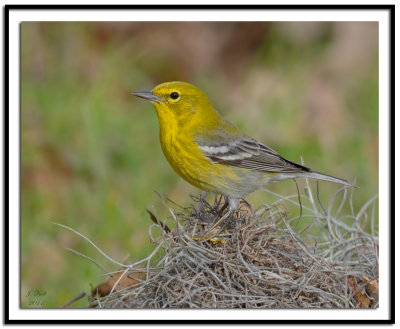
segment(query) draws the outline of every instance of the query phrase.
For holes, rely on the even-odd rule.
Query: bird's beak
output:
[[[133,92],[132,94],[138,97],[148,100],[152,102],[156,102],[159,103],[163,101],[163,99],[153,94],[154,93],[150,90],[146,91]]]

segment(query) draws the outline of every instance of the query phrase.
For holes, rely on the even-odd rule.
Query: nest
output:
[[[89,307],[108,308],[226,308],[277,308],[281,309],[306,308],[378,308],[378,247],[374,233],[366,233],[361,226],[366,210],[374,204],[373,199],[357,214],[351,215],[353,221],[351,225],[344,224],[339,218],[334,218],[330,213],[306,206],[302,207],[312,211],[313,223],[296,233],[293,228],[300,218],[289,219],[286,211],[276,205],[264,206],[254,212],[246,202],[242,201],[238,210],[214,231],[210,232],[210,226],[221,214],[222,202],[220,197],[210,203],[200,197],[196,199],[194,206],[184,210],[168,205],[175,226],[171,229],[149,212],[154,223],[149,231],[155,247],[148,257],[133,264],[123,265],[120,271],[110,274],[110,280],[92,290]],[[316,237],[315,227],[321,232]]]

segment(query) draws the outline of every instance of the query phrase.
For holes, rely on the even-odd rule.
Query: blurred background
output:
[[[59,307],[82,291],[87,291],[107,279],[95,264],[65,249],[72,248],[97,260],[108,272],[119,269],[98,254],[90,244],[67,230],[51,223],[56,222],[73,228],[88,237],[112,257],[120,261],[133,262],[143,258],[152,248],[148,233],[151,222],[145,209],[150,209],[160,218],[165,218],[170,214],[155,192],[185,207],[194,203],[190,196],[201,193],[173,172],[163,155],[158,138],[158,121],[152,105],[129,94],[134,91],[149,89],[162,82],[177,80],[190,82],[203,90],[220,113],[247,134],[265,143],[292,161],[301,162],[319,171],[356,182],[360,189],[354,190],[353,203],[356,210],[378,192],[378,22],[144,22],[140,23],[122,22],[23,22],[21,29],[21,307]],[[255,208],[271,201],[271,195],[259,190],[246,198]],[[290,181],[268,186],[271,190],[286,195],[296,193],[296,186]],[[319,185],[322,202],[330,199],[339,186],[322,181]],[[87,297],[75,303],[72,307],[86,307]],[[36,289],[43,294],[34,298],[28,293]]]

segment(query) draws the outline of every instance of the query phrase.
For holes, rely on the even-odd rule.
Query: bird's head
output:
[[[217,117],[217,115],[207,96],[198,88],[186,82],[175,81],[163,83],[157,86],[152,90],[146,91],[134,92],[133,95],[149,100],[155,107],[160,120],[166,117],[175,119],[179,123],[183,123],[192,118],[198,116],[211,118]]]

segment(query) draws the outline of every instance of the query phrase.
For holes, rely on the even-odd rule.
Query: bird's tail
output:
[[[359,187],[355,185],[346,180],[332,176],[324,174],[314,171],[302,171],[304,172],[290,173],[280,173],[270,180],[271,182],[276,181],[284,180],[285,179],[296,178],[301,177],[314,179],[327,181],[336,183],[351,187],[355,187],[357,188]]]
[[[358,187],[348,181],[347,180],[328,175],[313,171],[309,172],[307,172],[299,174],[298,176],[301,177],[310,178],[320,180],[328,181],[341,184],[352,187]]]

